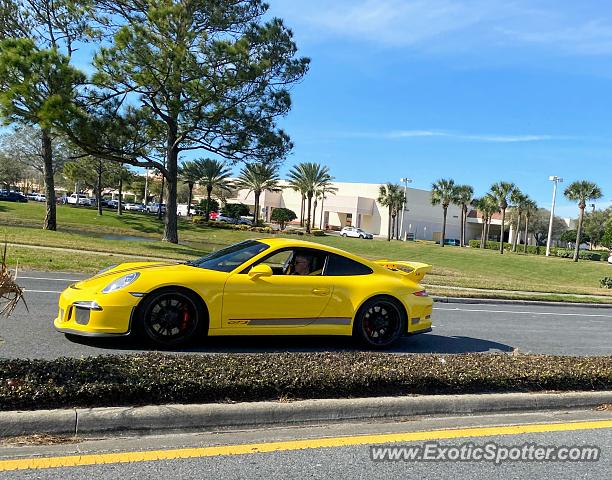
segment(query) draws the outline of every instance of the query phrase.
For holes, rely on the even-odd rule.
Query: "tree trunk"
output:
[[[162,220],[162,209],[161,204],[163,203],[164,199],[165,178],[166,177],[162,174],[161,186],[159,202],[158,203],[158,209],[157,216],[158,220]]]
[[[316,224],[316,217],[317,203],[317,199],[315,196],[313,205],[312,222],[312,227],[313,229],[316,228],[315,222]]]
[[[584,215],[585,213],[585,207],[581,205],[580,206],[580,213],[578,226],[577,231],[576,243],[575,248],[573,259],[574,262],[578,262],[579,258],[579,249],[582,231]]]
[[[101,199],[102,201],[102,177],[103,169],[102,160],[99,160],[98,167],[97,175],[96,198],[97,207],[98,215],[101,216],[103,215]]]
[[[401,240],[401,234],[402,232],[400,230],[400,220],[401,218],[399,214],[397,214],[396,217],[396,227],[395,225],[396,231],[396,238],[397,240]]]
[[[121,176],[119,179],[119,192],[118,209],[117,211],[118,215],[122,215],[122,193],[123,183],[123,179]]]
[[[207,223],[209,220],[210,222],[210,213],[211,199],[212,189],[212,185],[207,185],[206,190],[207,188],[207,198],[206,212],[205,214]]]
[[[483,249],[484,249],[485,245],[485,239],[486,229],[487,219],[484,217],[482,217],[482,222],[483,222],[481,235],[480,248]]]
[[[311,219],[312,199],[313,195],[309,193],[307,196],[307,212],[308,216],[307,217],[306,228],[306,232],[309,233],[311,232],[310,223],[311,223]]]
[[[504,244],[505,224],[505,217],[506,209],[502,209],[501,233],[500,244],[500,254],[502,254],[503,256],[504,250]]]
[[[321,202],[320,225],[319,226],[320,229],[324,229],[323,223],[324,213],[324,203],[325,197],[323,194]]]
[[[192,201],[192,194],[194,186],[194,184],[192,183],[188,183],[189,192],[188,196],[188,200],[187,217],[189,217],[190,213],[190,209]]]
[[[46,202],[46,212],[43,227],[43,229],[55,231],[57,228],[56,217],[56,203],[55,198],[54,175],[52,149],[52,142],[49,131],[46,129],[42,129],[42,149],[44,164],[44,175]]]
[[[465,245],[465,211],[466,207],[462,203],[461,208],[461,222],[460,243],[460,247],[464,247]]]
[[[254,205],[254,214],[253,216],[254,220],[254,224],[257,224],[259,218],[260,202],[260,196],[262,192],[260,191],[254,191],[255,204]]]
[[[176,128],[169,128],[167,139],[167,145],[166,168],[168,177],[167,180],[167,190],[166,211],[164,219],[164,235],[163,240],[171,243],[178,244],[177,209],[177,194],[178,172],[178,148],[175,144],[176,138]],[[159,211],[161,212],[162,209],[160,201]],[[163,198],[163,189],[161,197]]]
[[[517,220],[517,224],[513,241],[512,252],[516,252],[517,251],[518,239],[520,230],[520,226],[522,218],[522,215],[519,213]]]
[[[392,207],[389,207],[389,215],[388,230],[388,234],[387,238],[389,242],[391,239],[392,220]]]
[[[526,216],[525,219],[525,228],[524,233],[525,231],[524,240],[524,253],[527,253],[528,251],[528,234],[529,220],[529,216]]]
[[[304,225],[305,205],[305,196],[303,193],[301,196],[301,201],[300,220],[300,226],[303,227]]]
[[[440,241],[441,247],[444,247],[444,244],[446,231],[447,213],[448,207],[444,206],[443,209],[443,224],[441,240]]]

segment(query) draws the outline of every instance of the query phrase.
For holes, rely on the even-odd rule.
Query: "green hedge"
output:
[[[612,289],[612,277],[604,277],[600,282],[601,287],[604,288]]]
[[[336,398],[423,394],[448,394],[535,391],[612,390],[612,357],[583,357],[497,354],[427,355],[403,355],[369,352],[298,353],[234,354],[177,355],[153,353],[149,354],[47,360],[0,359],[0,409],[4,410],[184,403],[275,400],[279,399]]]
[[[585,260],[600,261],[604,260],[607,261],[608,256],[608,252],[600,251],[593,251],[579,250],[579,258]],[[562,248],[552,247],[551,250],[551,255],[563,258],[573,258],[574,250]],[[545,255],[546,251],[546,247],[529,245],[527,248],[527,254]],[[499,250],[500,246],[500,242],[488,241],[486,245],[486,249]],[[480,248],[480,240],[469,240],[469,246],[473,248]],[[504,250],[511,251],[513,244],[504,242]],[[522,253],[524,252],[524,245],[519,244],[517,247],[517,252]]]
[[[275,233],[271,227],[263,226],[255,226],[240,224],[234,224],[222,222],[211,221],[207,221],[202,217],[194,216],[192,218],[192,222],[203,226],[214,228],[243,231],[247,231],[270,234]]]

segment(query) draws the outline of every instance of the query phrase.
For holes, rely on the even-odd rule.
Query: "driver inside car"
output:
[[[309,276],[321,275],[323,269],[314,269],[315,258],[310,255],[302,253],[295,254],[292,264],[291,275],[311,275]]]

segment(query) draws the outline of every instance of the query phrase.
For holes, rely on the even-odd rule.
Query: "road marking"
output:
[[[84,466],[88,465],[109,464],[224,456],[324,448],[405,442],[425,441],[460,438],[481,437],[535,433],[605,429],[612,428],[612,420],[600,420],[569,423],[535,424],[489,427],[476,427],[461,429],[451,429],[357,436],[335,437],[274,442],[177,449],[77,455],[54,457],[41,457],[0,461],[0,471],[10,471],[32,469],[41,469]]]
[[[59,291],[41,290],[35,290],[25,289],[22,291],[29,293],[47,293],[60,294],[63,292]]]
[[[24,279],[33,280],[57,281],[73,282],[77,282],[81,280],[77,279],[56,278],[37,277],[23,276],[18,274],[18,280]]]
[[[612,318],[612,315],[595,314],[573,313],[544,312],[517,311],[507,310],[497,310],[475,309],[453,308],[434,307],[434,310],[452,311],[471,312],[496,313],[528,314],[529,315],[556,316],[567,316],[590,317],[595,317]]]

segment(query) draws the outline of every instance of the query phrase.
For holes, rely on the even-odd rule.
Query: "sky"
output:
[[[292,89],[293,111],[280,123],[296,144],[283,169],[302,161],[326,163],[338,182],[398,182],[403,176],[413,179],[412,187],[428,189],[436,179],[449,178],[475,186],[477,196],[484,194],[495,181],[512,181],[544,207],[550,208],[552,192],[551,174],[564,178],[564,187],[572,181],[586,179],[597,182],[606,197],[596,202],[598,208],[612,205],[612,4],[607,0],[568,1],[564,0],[268,0],[271,15],[282,18],[293,31],[300,55],[311,57],[311,68],[304,80]],[[577,206],[558,195],[557,213],[565,217],[577,216]]]

